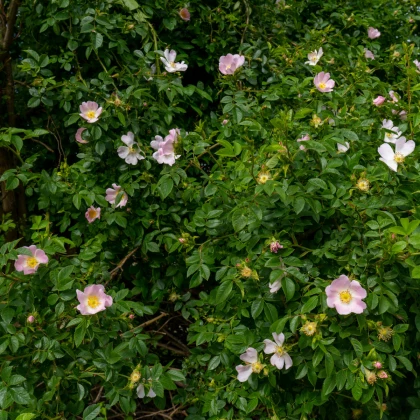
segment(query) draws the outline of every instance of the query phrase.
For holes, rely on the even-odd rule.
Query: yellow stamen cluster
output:
[[[356,184],[356,187],[360,190],[366,192],[370,189],[370,183],[367,179],[363,178],[360,178]]]
[[[390,340],[394,333],[391,327],[384,326],[386,327],[382,327],[378,328],[378,339],[386,342]]]
[[[95,118],[96,114],[95,111],[91,110],[93,111],[88,111],[86,114],[87,117],[91,119]]]
[[[317,323],[315,322],[311,322],[307,321],[302,327],[301,330],[305,335],[309,336],[313,336],[316,332],[317,327]]]
[[[246,266],[242,268],[241,272],[241,276],[244,277],[248,278],[252,276],[252,269],[250,269],[250,268]]]
[[[351,302],[353,298],[352,297],[351,293],[347,290],[340,292],[339,295],[340,299],[342,303],[346,303],[347,304]]]
[[[100,305],[100,300],[97,295],[92,295],[88,297],[87,302],[88,306],[94,309]]]
[[[26,260],[26,265],[31,268],[35,268],[37,266],[38,262],[36,258],[35,257],[31,257]]]
[[[252,364],[252,369],[253,373],[257,373],[257,374],[261,372],[261,371],[264,367],[264,365],[259,362],[256,362]]]
[[[404,161],[405,157],[402,153],[396,152],[398,153],[395,153],[394,157],[394,161],[398,163],[403,163]]]
[[[139,371],[138,370],[134,370],[130,376],[130,381],[133,383],[135,383],[139,381],[141,377],[141,375]]]
[[[264,184],[269,180],[271,179],[271,175],[270,174],[266,172],[263,172],[259,174],[257,180],[259,184]]]
[[[320,84],[319,82],[319,88],[321,89],[325,89],[326,88],[326,84],[321,82]]]

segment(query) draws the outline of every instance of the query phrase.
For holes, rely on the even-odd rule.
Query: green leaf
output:
[[[420,420],[420,409],[416,409],[412,411],[409,416],[409,420]]]
[[[346,129],[342,129],[341,132],[345,138],[351,140],[355,141],[359,140],[359,138],[356,133],[350,130]]]
[[[134,0],[122,0],[123,3],[125,7],[126,7],[131,11],[136,9],[139,8],[139,4]]]
[[[232,224],[235,231],[238,232],[244,229],[248,222],[248,218],[243,214],[243,210],[241,209],[237,209],[232,215]]]
[[[310,299],[305,302],[300,311],[302,314],[310,312],[317,306],[318,302],[318,296],[312,296]]]
[[[324,145],[316,141],[310,140],[306,141],[305,140],[304,144],[307,149],[311,149],[316,151],[316,152],[320,154],[327,151],[327,150]]]
[[[305,206],[305,202],[304,198],[300,197],[297,197],[294,201],[294,209],[296,213],[297,214],[301,213]]]
[[[360,400],[361,397],[363,393],[363,391],[362,387],[360,383],[360,379],[357,379],[355,384],[351,390],[353,397],[356,401]]]
[[[174,184],[173,179],[167,176],[163,176],[159,181],[158,186],[159,192],[163,200],[164,199],[168,197],[168,196],[171,192],[173,188]]]
[[[264,301],[261,299],[258,299],[254,300],[251,306],[251,312],[252,316],[254,319],[258,317],[261,313],[263,310],[264,305]]]
[[[220,356],[215,356],[209,361],[208,366],[208,370],[213,370],[217,368],[219,366],[220,362],[221,361]]]
[[[218,304],[224,302],[230,294],[232,290],[233,286],[233,281],[229,280],[222,283],[221,284],[218,288],[216,296],[216,300]]]
[[[103,35],[97,32],[94,32],[92,35],[92,42],[95,49],[97,49],[101,47],[103,43]]]
[[[31,420],[37,416],[37,414],[29,413],[22,413],[24,414],[20,414],[15,420]]]
[[[85,336],[87,328],[86,326],[86,322],[81,322],[76,328],[74,334],[74,343],[77,348],[82,342]]]
[[[281,279],[281,285],[286,297],[286,301],[288,301],[292,299],[294,295],[295,291],[295,284],[293,280],[290,277],[286,276]]]
[[[25,405],[29,404],[30,400],[31,400],[30,396],[26,390],[22,387],[18,387],[14,388],[10,388],[9,391],[14,401],[19,404]]]
[[[351,343],[353,347],[358,358],[361,358],[363,355],[363,348],[362,344],[358,340],[354,338],[350,338]]]
[[[333,391],[336,386],[336,375],[334,374],[325,379],[322,388],[322,394],[325,396],[329,394]]]
[[[177,381],[185,381],[186,378],[185,377],[180,371],[176,370],[168,370],[166,373],[172,380]]]
[[[94,405],[89,406],[84,410],[83,415],[83,420],[93,420],[97,418],[99,414],[101,409],[101,405],[100,404],[96,404]]]

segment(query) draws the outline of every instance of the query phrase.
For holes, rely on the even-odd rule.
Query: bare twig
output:
[[[31,140],[38,143],[42,145],[49,151],[53,153],[54,153],[54,150],[44,143],[39,140],[31,138]]]
[[[164,333],[165,334],[177,343],[179,347],[183,349],[187,352],[190,353],[190,349],[183,343],[173,335],[165,329],[164,330],[163,329]]]
[[[117,267],[113,269],[110,273],[111,279],[115,277],[117,275],[119,270],[122,270],[122,267],[125,263],[139,248],[140,247],[136,247],[135,249],[131,251],[118,263]]]
[[[93,404],[99,403],[98,402],[100,399],[102,395],[103,390],[103,386],[101,386],[97,395],[94,401],[93,400]]]
[[[158,342],[157,345],[158,346],[166,349],[176,354],[182,355],[187,357],[188,355],[189,357],[189,352],[186,352],[175,348],[170,346],[163,343]]]
[[[152,324],[156,322],[160,319],[168,315],[167,313],[163,313],[163,311],[160,315],[137,326],[130,330],[130,332],[132,332],[137,329],[144,327],[145,327]]]

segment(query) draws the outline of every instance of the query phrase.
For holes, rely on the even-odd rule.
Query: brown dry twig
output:
[[[117,265],[110,273],[111,279],[115,277],[118,273],[119,270],[122,270],[122,267],[125,263],[139,248],[140,247],[136,247],[136,248],[129,252]]]

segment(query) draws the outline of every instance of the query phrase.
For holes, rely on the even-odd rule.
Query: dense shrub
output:
[[[56,0],[41,2],[11,0],[1,4],[0,55],[3,65],[0,128],[2,199],[0,342],[0,419],[188,419],[420,419],[418,368],[420,329],[420,276],[419,149],[414,144],[420,123],[419,11],[416,1],[357,1],[191,0],[188,6],[172,0]]]

